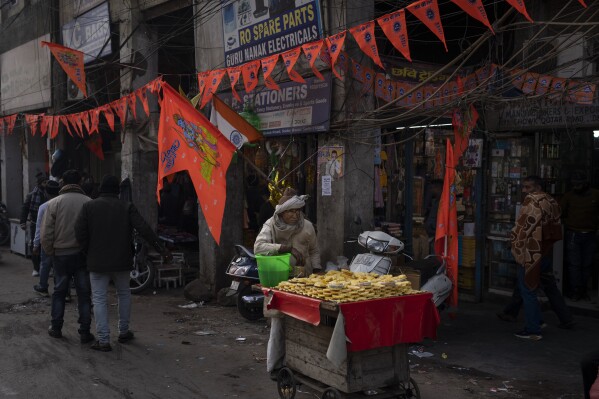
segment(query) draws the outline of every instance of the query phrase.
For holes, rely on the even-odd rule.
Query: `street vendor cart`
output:
[[[282,330],[285,346],[285,366],[277,374],[277,386],[280,399],[294,399],[299,385],[304,385],[318,392],[323,399],[352,398],[420,398],[418,385],[410,376],[408,353],[408,344],[422,341],[425,337],[436,338],[436,330],[439,323],[439,316],[429,293],[423,293],[344,303],[321,300],[278,290],[264,288],[268,310],[277,310],[284,320]]]

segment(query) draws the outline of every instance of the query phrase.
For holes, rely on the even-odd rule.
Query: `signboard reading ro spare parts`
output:
[[[112,52],[110,25],[110,18],[108,2],[105,2],[100,5],[85,13],[64,25],[62,29],[63,45],[70,48],[80,51],[84,53],[84,63],[88,63],[94,61],[98,58],[111,54]]]
[[[230,92],[218,94],[223,100],[239,113],[243,110],[244,104],[253,102],[255,111],[260,118],[261,130],[264,136],[291,135],[289,134],[323,132],[328,131],[329,127],[331,103],[331,73],[323,73],[326,80],[322,81],[315,77],[306,78],[306,83],[300,83],[292,81],[279,84],[281,90],[271,90],[266,88],[258,89],[248,94],[243,91],[238,92],[243,102],[241,103],[234,98]]]
[[[229,67],[238,65],[273,54],[280,53],[308,42],[316,40],[322,36],[319,0],[233,0],[226,3],[222,9],[225,56],[226,66]]]

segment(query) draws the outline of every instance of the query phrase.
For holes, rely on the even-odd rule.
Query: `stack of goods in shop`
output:
[[[317,275],[313,274],[306,278],[293,278],[287,281],[280,282],[275,288],[279,290],[337,303],[352,302],[397,296],[419,293],[419,291],[412,289],[411,284],[403,274],[398,276],[388,275],[379,275],[374,273],[354,272],[346,270],[330,271],[323,275]]]

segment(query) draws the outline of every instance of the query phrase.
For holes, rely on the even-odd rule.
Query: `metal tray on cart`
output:
[[[304,385],[317,392],[321,398],[333,399],[342,398],[421,398],[416,381],[410,378],[407,343],[355,352],[348,352],[346,360],[337,368],[326,356],[339,310],[336,303],[323,301],[320,306],[321,322],[316,326],[289,316],[285,316],[286,367],[280,370],[277,379],[277,387],[280,398],[293,399],[299,385]]]

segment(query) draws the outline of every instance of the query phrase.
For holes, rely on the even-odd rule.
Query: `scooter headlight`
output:
[[[383,253],[385,250],[388,244],[388,242],[374,239],[375,238],[368,237],[366,243],[367,248],[371,251],[378,253]]]

